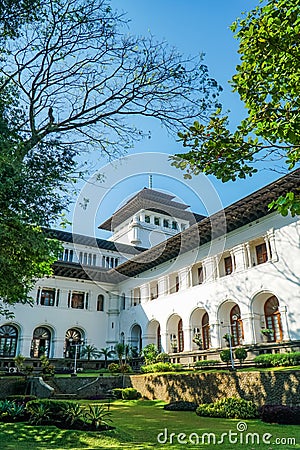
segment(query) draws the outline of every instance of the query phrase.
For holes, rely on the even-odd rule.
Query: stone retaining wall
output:
[[[229,397],[237,397],[252,400],[258,405],[267,404],[300,404],[300,371],[291,371],[287,372],[254,372],[206,373],[174,374],[169,374],[161,375],[157,374],[131,375],[126,378],[126,385],[136,389],[141,393],[143,397],[150,399],[159,399],[167,402],[179,400],[193,401],[199,404],[213,402],[220,398]]]

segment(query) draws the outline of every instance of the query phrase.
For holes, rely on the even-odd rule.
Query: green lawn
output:
[[[24,424],[0,424],[0,448],[4,450],[39,450],[92,449],[117,449],[122,448],[126,450],[143,449],[181,449],[186,447],[196,449],[214,449],[218,448],[228,450],[285,450],[300,449],[300,426],[285,426],[265,424],[257,420],[245,421],[204,418],[198,417],[195,413],[187,412],[171,412],[163,410],[163,402],[157,401],[139,401],[114,401],[110,406],[112,414],[113,424],[117,429],[109,432],[100,433],[60,430],[55,427],[31,426]],[[208,437],[204,437],[206,444],[202,446],[202,439],[203,433],[215,433],[217,443],[213,444],[213,437],[211,436],[211,444],[207,444]],[[248,445],[245,441],[247,433],[256,433],[254,445],[250,440]],[[242,427],[246,422],[247,431],[237,431],[238,422],[243,422]],[[224,443],[220,442],[222,433],[228,433],[223,439]],[[184,444],[191,438],[195,444]],[[228,436],[229,432],[238,434],[231,436],[231,443]],[[157,436],[161,433],[160,437],[161,445],[157,441]],[[288,442],[287,439],[295,439],[296,443]],[[265,434],[266,445],[262,441]],[[179,438],[183,443],[177,443]],[[178,435],[183,432],[186,436]],[[234,443],[237,438],[239,443]],[[259,437],[260,443],[256,443]],[[88,403],[86,400],[81,403]],[[279,439],[278,444],[275,439]]]

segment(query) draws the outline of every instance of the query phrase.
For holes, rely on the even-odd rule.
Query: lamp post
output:
[[[78,347],[80,348],[83,344],[84,346],[84,341],[80,339],[78,340],[72,339],[74,338],[69,338],[69,342],[70,346],[74,347],[75,348],[74,363],[74,367],[73,374],[76,375],[77,373],[77,349]]]
[[[235,366],[233,354],[232,342],[231,327],[231,323],[223,324],[225,323],[221,322],[221,325],[225,327],[227,327],[227,331],[228,337],[230,354],[231,370],[234,371],[235,371]],[[238,316],[233,314],[232,319],[234,321],[238,320]]]

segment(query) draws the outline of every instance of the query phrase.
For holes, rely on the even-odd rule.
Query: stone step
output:
[[[77,398],[77,394],[73,394],[59,393],[54,393],[54,395],[50,398],[55,399],[61,399],[70,400],[75,399]]]

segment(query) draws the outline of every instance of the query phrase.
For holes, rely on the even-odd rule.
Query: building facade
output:
[[[17,304],[13,309],[13,320],[0,319],[0,355],[3,363],[18,354],[34,360],[44,354],[53,359],[73,359],[76,344],[84,342],[100,348],[113,348],[117,342],[129,343],[138,352],[148,343],[155,343],[160,351],[170,353],[174,361],[191,363],[199,359],[215,358],[221,349],[228,346],[229,339],[232,347],[245,346],[254,355],[268,351],[282,351],[300,348],[300,270],[299,217],[284,217],[268,209],[268,205],[273,199],[290,191],[296,192],[300,184],[299,169],[239,201],[210,217],[206,217],[188,212],[188,206],[175,201],[173,197],[151,189],[143,189],[99,227],[113,232],[111,238],[104,240],[53,230],[46,230],[62,242],[64,250],[55,264],[53,276],[39,280],[32,293],[33,306]]]

